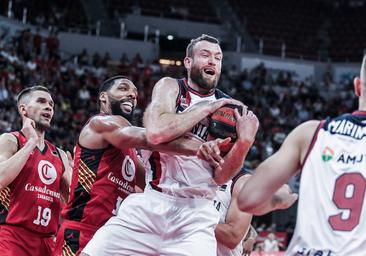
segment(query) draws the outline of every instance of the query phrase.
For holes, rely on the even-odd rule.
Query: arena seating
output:
[[[152,16],[163,17],[177,19],[182,19],[192,21],[214,23],[220,23],[220,21],[216,14],[216,11],[211,1],[182,0],[178,1],[164,0],[153,1],[147,0],[140,0],[137,6],[134,1],[130,0],[125,1],[123,0],[104,0],[105,3],[110,15],[113,15],[113,18],[119,18],[114,16],[116,12],[120,14],[127,13],[137,12],[143,15]]]
[[[365,20],[366,10],[366,6],[348,7],[350,6],[344,6],[340,7],[335,7],[332,13],[331,18],[331,27],[329,33],[331,41],[330,48],[330,54],[333,61],[351,61],[355,62],[359,61],[366,48],[366,25]]]
[[[64,30],[76,27],[81,28],[86,27],[86,17],[81,4],[79,0],[55,0],[51,1],[43,0],[21,0],[17,1],[12,1],[13,18],[20,20],[22,20],[23,16],[23,11],[26,7],[27,11],[27,21],[35,25],[46,28],[50,26],[54,26],[58,28],[58,30]],[[5,1],[1,1],[0,9],[2,15],[7,16],[8,5],[8,1],[3,0]]]
[[[251,0],[230,0],[239,17],[241,17],[243,24],[259,45],[260,38],[264,41],[263,53],[267,54],[280,56],[282,44],[286,44],[286,56],[298,58],[317,59],[318,55],[317,53],[318,47],[317,36],[317,32],[322,22],[322,13],[325,7],[320,1],[308,1],[304,0],[294,1],[289,0],[270,2],[263,0],[249,1]]]

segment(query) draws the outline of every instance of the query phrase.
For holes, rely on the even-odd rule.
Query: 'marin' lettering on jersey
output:
[[[333,121],[329,123],[329,127],[330,133],[334,134],[338,134],[352,137],[359,140],[363,139],[366,135],[366,126],[361,126],[354,123],[348,120],[339,120],[337,121]]]
[[[345,154],[341,154],[337,160],[337,162],[342,162],[344,164],[353,164],[360,163],[364,161],[366,161],[366,154],[355,155]]]

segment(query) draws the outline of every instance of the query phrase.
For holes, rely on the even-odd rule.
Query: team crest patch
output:
[[[127,181],[131,182],[134,178],[135,176],[136,168],[134,163],[130,157],[128,156],[126,156],[123,162],[122,166],[122,170],[121,170],[123,178]]]
[[[322,153],[322,160],[325,162],[327,162],[333,159],[334,155],[334,151],[329,147],[328,146],[326,147],[325,148]]]
[[[53,164],[48,161],[44,160],[41,160],[38,165],[38,173],[41,180],[44,184],[49,185],[53,183],[56,180],[57,176],[57,172]]]

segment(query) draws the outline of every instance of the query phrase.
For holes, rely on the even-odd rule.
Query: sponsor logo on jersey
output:
[[[340,162],[344,164],[352,164],[363,163],[361,162],[366,161],[366,154],[361,154],[355,155],[342,153],[337,160],[337,162]]]
[[[133,193],[135,192],[134,188],[129,182],[115,176],[114,175],[112,172],[109,172],[108,177],[107,175],[108,180],[109,180],[115,184],[118,185],[118,189],[128,194]]]
[[[48,161],[44,160],[41,160],[38,165],[38,174],[40,178],[40,179],[44,184],[49,185],[51,184],[56,180],[57,176],[57,172],[53,164]]]
[[[36,192],[42,193],[42,194],[57,198],[59,199],[60,197],[60,193],[49,189],[48,190],[47,186],[42,186],[44,187],[39,186],[35,186],[30,183],[27,183],[25,186],[25,191]],[[38,196],[38,198],[41,198],[49,201],[53,201],[53,199],[50,199],[42,198],[42,196]]]
[[[130,182],[134,179],[135,175],[136,169],[135,165],[131,158],[127,155],[124,160],[122,166],[122,170],[121,168],[122,175],[125,180]]]
[[[325,162],[327,162],[333,159],[334,155],[334,152],[330,147],[326,146],[322,153],[322,160]]]

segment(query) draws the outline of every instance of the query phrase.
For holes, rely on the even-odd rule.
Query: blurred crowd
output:
[[[116,74],[128,76],[135,84],[139,90],[138,107],[136,111],[135,124],[141,125],[141,116],[150,99],[153,86],[162,76],[170,76],[180,78],[186,74],[183,66],[161,66],[157,60],[146,64],[138,54],[131,60],[124,53],[119,60],[112,60],[108,52],[103,55],[89,53],[85,50],[78,55],[68,56],[60,54],[57,33],[52,32],[47,36],[43,36],[37,31],[24,30],[16,38],[7,38],[4,34],[0,36],[0,133],[20,129],[20,120],[16,107],[16,95],[25,87],[39,84],[47,86],[52,92],[56,104],[52,129],[47,133],[47,137],[61,148],[71,150],[83,125],[92,114],[98,112],[96,103],[99,84],[108,77]],[[235,66],[229,67],[224,67],[218,87],[233,97],[242,101],[258,115],[260,122],[260,127],[256,142],[252,149],[247,162],[248,168],[253,168],[261,161],[273,153],[280,145],[289,131],[298,124],[309,119],[318,119],[349,111],[355,107],[355,99],[352,95],[352,84],[333,84],[330,74],[325,74],[323,82],[319,84],[311,78],[300,81],[296,80],[294,74],[278,70],[269,70],[262,64],[251,70],[239,71]]]

